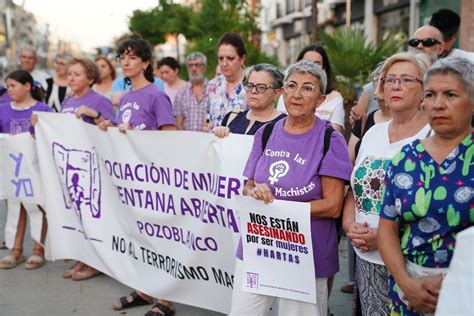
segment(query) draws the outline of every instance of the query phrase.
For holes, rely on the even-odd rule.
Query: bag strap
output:
[[[323,157],[325,156],[329,149],[330,145],[330,139],[332,134],[334,130],[334,128],[330,127],[330,126],[326,128],[324,137],[323,150]]]
[[[269,122],[271,123],[266,124],[263,131],[262,138],[262,153],[265,149],[267,144],[274,127],[274,122]],[[335,129],[330,126],[326,128],[324,137],[323,150],[323,157],[325,156],[329,149],[330,145],[330,140],[331,136]]]
[[[263,131],[262,138],[262,153],[265,149],[267,144],[274,127],[274,123],[273,122],[269,122],[271,123],[266,124]]]

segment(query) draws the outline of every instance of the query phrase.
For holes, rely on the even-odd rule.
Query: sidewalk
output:
[[[63,279],[62,274],[68,267],[72,266],[73,262],[65,263],[61,260],[54,262],[47,262],[44,267],[37,270],[27,271],[22,264],[11,270],[0,270],[0,316],[33,315],[37,316],[62,315],[86,315],[90,316],[101,315],[143,315],[150,309],[152,305],[134,308],[130,310],[120,311],[114,311],[111,306],[114,300],[121,296],[128,294],[131,290],[108,276],[102,275],[87,281],[79,282]],[[340,263],[341,271],[337,274],[329,304],[331,312],[336,316],[350,315],[351,305],[351,295],[340,292],[341,285],[347,280],[347,256],[345,250],[345,240],[342,239],[340,249]],[[222,315],[218,313],[181,304],[175,304],[177,315],[189,316],[214,315]],[[31,237],[26,236],[25,248],[25,256],[30,255],[32,247]],[[0,211],[0,239],[3,240],[3,233],[5,213]],[[0,256],[2,257],[10,252],[9,250],[0,250]]]

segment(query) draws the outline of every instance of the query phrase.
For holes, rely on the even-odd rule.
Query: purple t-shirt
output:
[[[113,106],[110,100],[102,95],[92,90],[91,89],[88,93],[81,97],[75,98],[70,96],[65,99],[61,105],[61,113],[69,113],[74,114],[77,108],[83,105],[100,112],[103,118],[115,122],[113,110]],[[95,124],[94,119],[86,116],[82,116],[83,121],[91,124]]]
[[[34,111],[43,112],[52,112],[51,108],[47,105],[41,102],[36,102],[33,106],[29,108],[24,110],[13,108],[11,103],[5,103],[0,106],[0,133],[19,134],[17,133],[29,132],[33,133],[33,128],[31,125],[31,117]]]
[[[321,176],[328,176],[349,181],[351,173],[351,164],[346,143],[342,135],[335,130],[331,135],[329,149],[323,158],[323,152],[324,136],[326,128],[331,126],[331,122],[321,119],[317,119],[312,129],[305,133],[296,135],[287,133],[283,128],[286,118],[276,122],[265,149],[262,153],[262,136],[264,127],[260,128],[255,135],[253,146],[243,174],[257,183],[266,183],[271,189],[275,199],[304,202],[322,199]],[[339,271],[338,248],[335,220],[329,219],[311,219],[312,242],[316,277],[321,278],[331,277]],[[242,249],[238,249],[237,256],[242,258]],[[283,165],[283,171],[276,172],[277,164],[280,171]]]
[[[148,84],[148,85],[137,90],[132,90],[128,92],[120,99],[119,106],[119,110],[118,123],[129,123],[133,129],[144,130],[158,130],[161,126],[168,125],[176,125],[175,119],[173,115],[171,103],[169,97],[161,90],[153,84]]]

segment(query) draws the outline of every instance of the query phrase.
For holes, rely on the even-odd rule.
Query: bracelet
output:
[[[101,116],[101,112],[99,111],[97,111],[97,116],[92,119],[99,119]]]

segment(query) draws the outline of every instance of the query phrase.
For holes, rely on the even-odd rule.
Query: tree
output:
[[[260,52],[259,46],[254,43],[253,38],[260,33],[255,20],[257,12],[250,12],[247,1],[241,0],[198,0],[197,6],[201,8],[195,12],[189,7],[174,3],[168,0],[160,0],[157,7],[147,11],[135,10],[130,20],[129,27],[131,32],[135,32],[140,34],[153,45],[164,43],[166,34],[182,34],[187,38],[189,51],[200,51],[208,57],[208,75],[212,75],[217,64],[216,47],[217,41],[224,32],[235,32],[241,35],[245,43],[248,54],[247,64],[253,64],[263,62],[277,63],[275,59],[268,57]]]
[[[364,35],[360,32],[350,28],[341,28],[331,35],[322,32],[320,35],[323,44],[328,54],[331,64],[333,74],[335,77],[338,89],[343,95],[345,100],[351,105],[356,98],[356,86],[361,86],[366,83],[369,75],[381,61],[398,51],[402,44],[390,37],[386,37],[382,42],[377,45],[367,41]]]

